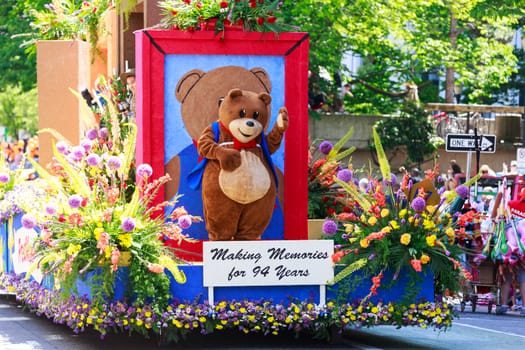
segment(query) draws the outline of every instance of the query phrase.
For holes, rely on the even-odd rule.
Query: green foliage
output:
[[[0,92],[0,125],[7,127],[7,135],[17,139],[19,130],[24,130],[28,132],[32,135],[35,135],[38,129],[37,92],[35,87],[31,90],[24,92],[20,86],[7,86],[3,92]]]
[[[414,105],[408,105],[406,110],[402,112],[400,116],[383,119],[377,122],[375,126],[385,150],[394,150],[399,147],[404,146],[407,151],[408,161],[414,163],[421,163],[425,158],[434,154],[437,150],[437,146],[432,140],[433,128],[424,111]]]

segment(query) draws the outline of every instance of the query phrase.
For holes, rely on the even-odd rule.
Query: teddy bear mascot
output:
[[[231,89],[220,104],[217,121],[203,131],[198,141],[198,152],[205,160],[198,164],[201,169],[192,172],[193,181],[202,182],[202,196],[205,221],[210,240],[255,240],[260,238],[271,219],[275,203],[277,190],[277,178],[271,156],[280,146],[284,133],[288,126],[288,113],[285,107],[281,108],[274,127],[266,136],[264,132],[270,120],[269,114],[271,98],[267,92],[258,93],[239,89]]]

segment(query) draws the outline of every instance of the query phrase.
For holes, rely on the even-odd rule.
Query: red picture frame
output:
[[[285,134],[284,151],[284,239],[307,239],[307,207],[308,195],[307,190],[308,154],[308,63],[309,37],[307,33],[269,33],[234,31],[216,34],[212,31],[202,31],[192,32],[173,30],[154,30],[146,29],[135,33],[136,39],[136,84],[137,89],[136,104],[136,120],[138,128],[137,143],[137,164],[146,163],[151,164],[156,178],[164,175],[165,157],[164,151],[165,105],[165,63],[167,55],[222,55],[281,56],[284,63],[284,104],[288,110],[290,118],[289,128]],[[159,203],[165,199],[161,193],[154,204]]]

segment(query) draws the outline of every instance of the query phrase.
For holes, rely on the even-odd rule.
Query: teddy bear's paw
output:
[[[260,158],[253,153],[245,150],[240,150],[241,160],[241,166],[232,171],[221,170],[219,176],[219,184],[224,194],[231,199],[239,203],[244,204],[251,203],[263,197],[269,191],[271,184],[271,180],[269,172],[262,162]]]
[[[241,156],[238,150],[226,148],[221,148],[221,152],[217,153],[217,157],[219,160],[221,168],[227,171],[232,171],[236,169],[240,166],[242,161]]]
[[[288,112],[286,108],[287,107],[281,107],[277,118],[277,125],[280,129],[285,130],[288,128]]]

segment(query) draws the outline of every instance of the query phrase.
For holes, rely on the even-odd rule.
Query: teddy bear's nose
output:
[[[248,121],[247,120],[246,125],[250,127],[254,127],[254,125],[255,125],[253,121]]]

